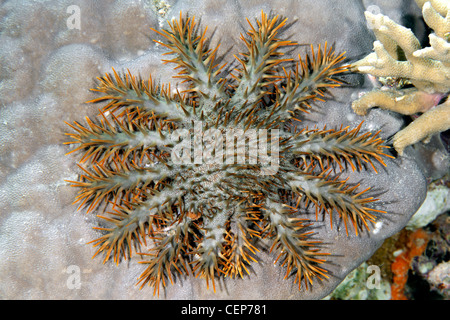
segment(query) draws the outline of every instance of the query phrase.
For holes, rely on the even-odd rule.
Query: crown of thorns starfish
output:
[[[340,86],[339,75],[348,70],[342,64],[345,55],[336,53],[326,43],[296,61],[284,57],[283,49],[296,44],[277,37],[287,21],[261,13],[261,19],[250,25],[249,32],[240,36],[246,50],[235,57],[238,66],[232,70],[216,61],[217,48],[209,49],[206,33],[199,28],[192,16],[169,21],[169,28],[158,33],[164,40],[157,42],[169,50],[166,54],[174,58],[163,62],[174,64],[179,72],[175,77],[185,86],[183,91],[175,90],[169,85],[157,85],[150,77],[146,82],[128,73],[120,74],[115,71],[100,78],[96,91],[101,95],[88,103],[105,103],[96,121],[86,117],[87,126],[76,122],[68,125],[75,131],[67,134],[76,146],[71,152],[83,151],[78,166],[83,172],[77,181],[68,181],[80,191],[75,201],[89,212],[99,212],[102,236],[92,242],[98,249],[95,255],[104,254],[104,263],[112,258],[116,262],[131,257],[134,250],[143,256],[147,267],[137,281],[142,286],[150,284],[156,293],[178,277],[191,273],[206,280],[208,286],[223,277],[243,277],[250,272],[251,264],[258,261],[261,238],[272,242],[270,250],[278,254],[277,262],[286,269],[286,278],[292,275],[299,287],[312,285],[314,280],[328,278],[324,264],[326,256],[310,227],[315,221],[299,219],[297,214],[305,208],[315,206],[316,218],[320,214],[338,215],[343,221],[347,232],[350,224],[356,233],[369,227],[382,212],[370,204],[378,199],[364,196],[370,188],[362,188],[339,178],[339,173],[345,169],[362,170],[374,168],[373,161],[383,163],[385,145],[382,139],[371,133],[360,134],[361,124],[357,128],[317,129],[297,128],[303,113],[309,110],[313,101],[324,101],[327,90]],[[232,142],[249,142],[230,152],[223,152],[221,136],[233,131]],[[267,167],[267,159],[275,160],[276,170],[261,175]],[[195,148],[208,151],[209,157],[196,159]],[[266,149],[258,149],[256,156],[250,146],[267,142]],[[151,248],[145,253],[138,252],[147,245]],[[266,136],[252,133],[262,131]],[[196,139],[199,129],[203,134]]]

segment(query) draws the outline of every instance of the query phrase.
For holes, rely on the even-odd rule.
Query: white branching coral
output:
[[[394,148],[401,156],[406,147],[420,141],[427,142],[434,134],[450,129],[450,101],[442,102],[450,90],[450,0],[433,0],[429,1],[415,0],[422,9],[423,17],[426,23],[434,32],[429,35],[430,47],[422,48],[419,41],[411,30],[396,23],[386,16],[379,14],[375,15],[369,12],[365,13],[367,19],[370,23],[377,39],[374,43],[374,52],[352,65],[352,70],[377,77],[381,80],[390,80],[392,84],[406,83],[413,84],[414,88],[404,88],[400,85],[375,89],[352,103],[352,108],[358,115],[365,115],[372,107],[378,107],[407,115],[419,113],[424,113],[405,128],[397,133],[393,139]]]

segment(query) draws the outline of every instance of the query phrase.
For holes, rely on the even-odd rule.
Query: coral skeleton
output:
[[[410,29],[399,25],[386,16],[379,14],[375,15],[369,12],[365,13],[367,19],[372,27],[377,39],[374,43],[374,52],[352,65],[351,70],[369,74],[378,78],[385,85],[380,89],[376,88],[351,104],[354,111],[360,115],[365,115],[372,107],[378,107],[396,112],[405,115],[413,115],[417,113],[423,113],[419,117],[393,137],[393,145],[398,154],[402,155],[406,147],[420,141],[429,142],[432,136],[450,128],[450,101],[446,100],[450,87],[450,4],[448,0],[433,0],[429,1],[415,0],[422,9],[423,17],[426,23],[434,32],[429,35],[430,47],[422,48],[419,41]]]
[[[315,101],[324,101],[327,90],[341,86],[340,75],[348,70],[342,63],[345,57],[326,44],[317,48],[297,60],[286,58],[284,51],[297,44],[279,37],[287,21],[261,12],[261,19],[249,24],[250,30],[240,36],[245,50],[237,56],[233,67],[222,65],[216,59],[217,48],[209,49],[205,30],[201,29],[192,16],[172,20],[166,30],[156,32],[160,37],[156,42],[168,49],[169,59],[162,61],[175,65],[179,73],[174,77],[181,82],[177,88],[156,84],[152,78],[142,80],[128,72],[115,72],[98,78],[98,87],[93,90],[101,95],[88,103],[104,103],[96,120],[86,117],[86,126],[78,122],[66,123],[75,131],[66,134],[73,139],[67,143],[76,145],[69,153],[83,151],[78,164],[82,173],[77,181],[68,181],[80,191],[75,201],[88,212],[96,212],[100,220],[100,237],[92,242],[106,263],[111,259],[116,263],[131,257],[133,252],[141,255],[146,268],[137,281],[140,286],[151,285],[158,296],[161,288],[189,274],[203,279],[216,290],[215,282],[225,277],[238,278],[251,274],[251,264],[257,262],[262,243],[271,242],[270,251],[279,256],[275,261],[286,269],[286,278],[292,276],[299,287],[310,287],[315,280],[328,278],[324,250],[312,227],[319,215],[341,220],[347,233],[367,231],[383,211],[373,203],[378,200],[366,194],[371,188],[353,184],[339,177],[345,170],[375,170],[375,161],[383,165],[387,147],[377,133],[361,132],[362,123],[354,129],[341,126],[334,128],[299,128],[302,115],[310,109]],[[311,219],[299,219],[299,212],[314,208]]]

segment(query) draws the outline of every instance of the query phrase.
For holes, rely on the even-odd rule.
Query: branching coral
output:
[[[418,229],[409,235],[405,250],[400,253],[395,259],[391,266],[393,274],[393,282],[391,286],[391,290],[392,300],[405,300],[407,299],[404,293],[405,286],[408,278],[408,272],[411,267],[411,263],[414,258],[421,255],[426,249],[429,238],[428,234],[422,229]]]
[[[315,49],[311,46],[311,53],[295,61],[283,57],[283,50],[294,45],[292,41],[279,38],[280,30],[285,27],[285,20],[263,14],[254,25],[249,20],[250,30],[241,37],[246,50],[235,58],[237,66],[230,74],[227,67],[216,62],[217,48],[209,49],[206,33],[199,28],[193,17],[183,18],[180,12],[180,18],[169,23],[168,29],[158,33],[163,41],[156,41],[167,49],[172,58],[164,61],[175,65],[185,90],[174,90],[168,85],[157,86],[151,79],[143,81],[128,73],[120,74],[115,71],[101,78],[95,91],[102,94],[91,103],[108,102],[101,110],[99,120],[86,119],[86,127],[76,122],[69,124],[75,132],[67,133],[73,140],[66,143],[78,145],[72,151],[84,151],[79,164],[83,172],[78,181],[70,181],[74,187],[81,188],[76,201],[89,212],[107,210],[98,216],[106,226],[97,227],[104,234],[92,242],[106,262],[112,258],[116,263],[148,244],[150,252],[142,254],[147,267],[139,279],[141,286],[151,284],[158,295],[161,287],[186,274],[204,278],[215,290],[215,280],[225,277],[244,277],[258,257],[263,239],[272,243],[270,250],[279,255],[276,261],[286,268],[286,277],[293,275],[298,285],[311,286],[315,280],[328,278],[324,264],[326,254],[310,226],[314,221],[299,220],[298,211],[315,206],[316,215],[328,214],[343,221],[346,229],[350,226],[356,233],[368,229],[382,211],[373,207],[374,197],[365,196],[369,189],[347,183],[339,174],[350,167],[354,170],[370,170],[375,161],[384,164],[384,140],[369,132],[360,134],[361,125],[356,128],[316,129],[296,129],[303,114],[315,100],[323,100],[328,89],[340,86],[339,75],[348,69],[340,65],[345,56],[336,53],[326,44]]]
[[[374,42],[374,52],[351,66],[353,70],[379,77],[388,78],[391,82],[400,83],[410,82],[415,88],[400,88],[393,87],[383,90],[375,89],[354,102],[352,106],[355,112],[360,115],[365,115],[370,108],[377,107],[397,112],[406,115],[412,115],[418,113],[423,113],[420,117],[395,135],[393,139],[393,146],[401,156],[406,147],[420,141],[428,141],[434,134],[450,129],[450,101],[442,102],[450,90],[450,3],[445,0],[435,0],[429,1],[415,0],[422,9],[424,19],[428,26],[435,31],[429,35],[430,47],[422,48],[419,41],[414,35],[411,30],[397,24],[387,17],[381,14],[376,15],[366,12],[366,16],[378,40]]]

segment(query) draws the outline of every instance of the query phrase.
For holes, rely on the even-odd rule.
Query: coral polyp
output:
[[[370,188],[350,183],[340,175],[347,170],[373,170],[375,161],[384,164],[386,146],[377,133],[360,133],[361,125],[355,128],[343,127],[316,129],[300,128],[302,118],[315,101],[324,101],[329,89],[339,87],[342,83],[339,77],[348,69],[343,63],[345,54],[337,54],[332,47],[325,43],[297,60],[286,58],[285,51],[297,43],[279,38],[287,22],[278,16],[270,17],[263,12],[255,24],[248,21],[251,30],[241,36],[245,51],[236,56],[234,66],[222,65],[216,60],[217,48],[209,48],[205,30],[201,30],[193,17],[180,17],[170,22],[167,30],[157,32],[161,38],[156,42],[168,49],[166,63],[174,64],[179,73],[174,77],[182,82],[178,87],[156,84],[153,79],[143,80],[127,72],[116,72],[100,77],[96,91],[100,96],[88,103],[104,103],[97,119],[86,118],[86,126],[76,122],[68,124],[74,131],[68,134],[76,146],[71,152],[82,152],[79,164],[82,171],[78,180],[69,182],[80,191],[75,201],[80,209],[99,213],[101,237],[91,241],[106,263],[111,259],[117,263],[137,253],[143,257],[142,264],[147,267],[137,281],[140,286],[152,285],[155,294],[178,278],[191,274],[206,280],[207,286],[216,290],[216,281],[225,277],[242,278],[249,274],[261,251],[268,250],[276,255],[276,263],[286,270],[286,278],[293,277],[299,288],[312,286],[314,281],[329,278],[325,262],[328,254],[312,228],[319,215],[327,214],[342,220],[347,232],[359,233],[368,229],[384,211],[374,208],[375,199],[367,195]],[[317,215],[308,220],[299,219],[298,213],[313,206]],[[263,248],[260,243],[269,241],[271,249]]]

